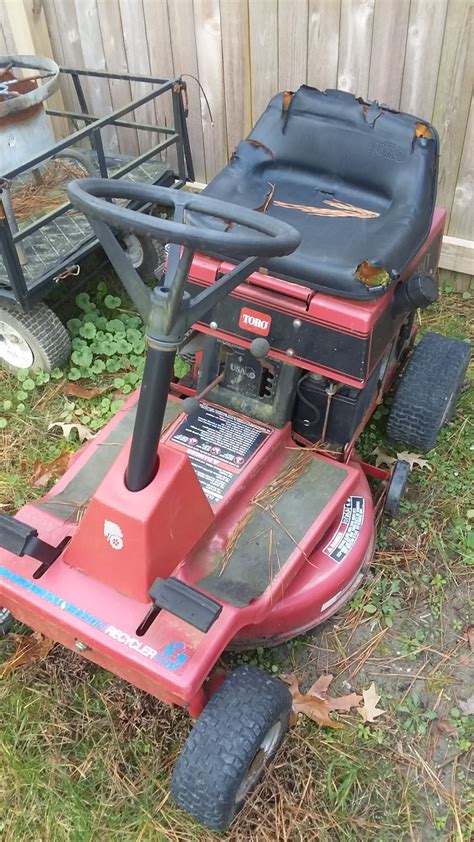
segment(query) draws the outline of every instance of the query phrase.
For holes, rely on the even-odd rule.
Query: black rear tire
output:
[[[427,333],[416,347],[408,362],[395,394],[387,425],[387,436],[391,441],[408,445],[422,451],[428,451],[435,447],[440,431],[454,416],[458,399],[463,385],[470,357],[470,345],[462,340],[453,339],[434,333]]]
[[[174,769],[171,787],[172,796],[178,805],[204,825],[214,830],[224,830],[229,826],[243,805],[246,798],[263,775],[265,767],[280,745],[287,730],[291,708],[291,695],[283,683],[253,666],[243,665],[230,674],[209,701],[188,738]]]

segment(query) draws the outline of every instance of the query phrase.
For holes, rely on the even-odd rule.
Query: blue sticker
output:
[[[166,669],[174,671],[184,667],[193,651],[183,641],[173,641],[158,650],[147,644],[143,640],[133,636],[109,624],[35,583],[5,568],[0,565],[0,577],[4,578],[63,610],[93,627],[102,631],[110,637],[131,650],[158,663]]]

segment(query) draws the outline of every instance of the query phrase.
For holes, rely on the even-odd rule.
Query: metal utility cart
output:
[[[54,285],[79,273],[81,260],[98,248],[98,242],[84,215],[75,210],[67,200],[66,187],[71,178],[86,175],[178,188],[195,179],[186,124],[186,85],[180,78],[170,79],[59,67],[53,60],[33,56],[2,56],[0,60],[0,362],[13,369],[34,367],[49,370],[64,363],[71,351],[67,330],[57,316],[42,300]],[[87,100],[87,86],[104,84],[126,82],[141,94],[112,113],[99,117],[91,112]],[[162,256],[149,239],[128,235],[123,237],[123,247],[144,279],[150,280],[162,261]],[[145,105],[157,103],[159,97],[161,103],[168,99],[167,111],[172,117],[172,125],[159,125],[138,119]],[[61,81],[69,95],[77,99],[76,110],[45,107],[46,100],[59,89]],[[54,139],[50,118],[60,118],[76,130],[61,140]],[[110,143],[110,132],[115,136],[114,149]],[[146,211],[150,207],[142,204],[139,209]]]

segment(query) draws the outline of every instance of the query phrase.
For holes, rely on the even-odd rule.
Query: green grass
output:
[[[470,837],[466,760],[472,736],[469,722],[459,706],[468,693],[463,636],[467,624],[472,554],[472,448],[474,437],[470,412],[473,393],[464,393],[455,422],[443,432],[438,448],[427,457],[433,471],[414,470],[400,518],[382,529],[370,578],[345,608],[322,628],[276,649],[224,657],[224,666],[247,659],[273,672],[297,670],[305,687],[321,672],[333,671],[335,692],[360,691],[375,682],[385,714],[373,725],[364,724],[356,713],[342,717],[345,728],[333,732],[300,718],[268,775],[229,834],[219,836],[200,829],[173,805],[169,796],[169,778],[175,759],[191,725],[182,710],[169,708],[125,682],[56,645],[45,660],[10,673],[0,681],[0,837],[3,842],[182,842],[186,840],[297,840],[398,842],[402,839],[466,841]],[[96,419],[100,427],[114,410],[102,404],[104,394],[89,400],[67,396],[67,375],[25,390],[17,377],[0,371],[1,400],[8,404],[0,413],[7,423],[0,431],[2,462],[0,473],[0,511],[12,511],[44,490],[30,488],[35,462],[49,463],[65,450],[74,450],[79,444],[47,430],[50,421]],[[464,337],[470,300],[450,293],[423,317],[422,328]],[[362,451],[367,457],[376,445],[393,454],[383,435],[385,419],[381,411],[363,435]],[[96,376],[87,384],[112,385],[106,396],[116,399],[129,368]],[[446,735],[437,729],[439,721],[451,722],[457,735]],[[0,641],[0,660],[8,658],[13,642]],[[366,656],[371,639],[380,634],[378,643]],[[78,315],[69,304],[68,318]]]

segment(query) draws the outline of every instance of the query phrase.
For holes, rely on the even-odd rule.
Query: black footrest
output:
[[[38,538],[38,533],[36,529],[8,515],[0,514],[0,547],[20,557],[27,555],[41,562],[41,567],[35,575],[35,579],[48,568],[61,553],[70,538],[65,538],[58,546],[54,546]]]
[[[157,578],[150,589],[149,594],[154,604],[155,609],[164,609],[184,620],[203,632],[207,632],[220,614],[223,606],[218,602],[194,588],[174,578],[165,579]]]

